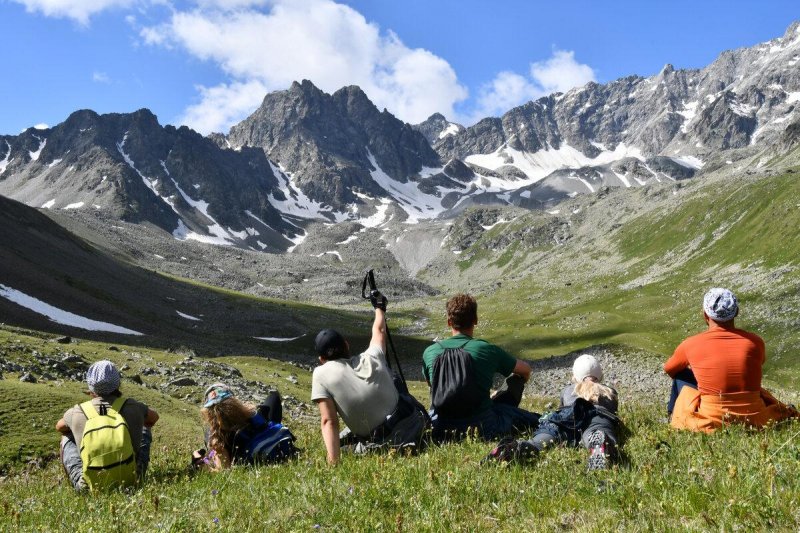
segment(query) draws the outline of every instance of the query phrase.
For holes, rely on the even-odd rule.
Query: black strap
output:
[[[450,348],[453,349],[461,349],[465,348],[466,345],[474,339],[470,338],[463,344],[462,345],[455,348]],[[441,347],[443,351],[447,349],[448,349],[441,344],[441,341],[436,341],[436,344],[440,346]]]
[[[90,470],[106,470],[122,465],[128,464],[134,461],[134,455],[131,455],[130,457],[124,460],[109,465],[101,466],[88,466],[87,469]]]

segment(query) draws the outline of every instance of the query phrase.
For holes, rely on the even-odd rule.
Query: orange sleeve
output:
[[[665,363],[663,367],[664,371],[671,377],[689,366],[689,363],[685,352],[684,343],[681,343],[676,349],[673,354]]]

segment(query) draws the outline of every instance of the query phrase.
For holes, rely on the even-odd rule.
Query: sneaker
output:
[[[595,431],[589,434],[586,442],[590,450],[590,454],[588,462],[588,471],[608,469],[609,464],[609,457],[606,452],[605,436],[602,431]]]

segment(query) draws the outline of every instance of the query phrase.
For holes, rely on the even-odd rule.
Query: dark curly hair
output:
[[[475,298],[468,294],[457,294],[450,298],[446,304],[447,316],[449,322],[452,327],[457,330],[467,329],[473,326],[477,323],[477,302]]]

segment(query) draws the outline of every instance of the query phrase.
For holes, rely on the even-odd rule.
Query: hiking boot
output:
[[[494,461],[505,462],[522,462],[535,456],[538,451],[529,441],[517,441],[511,438],[507,437],[500,441],[496,447],[481,461],[481,464]]]
[[[588,462],[588,471],[608,469],[610,462],[609,456],[606,452],[605,434],[601,431],[595,431],[588,435],[586,442],[590,450],[590,454]]]

